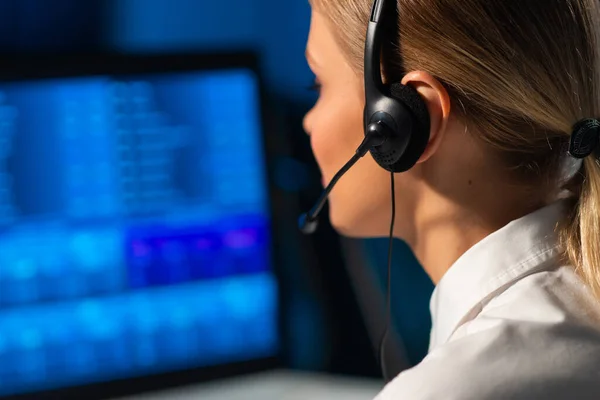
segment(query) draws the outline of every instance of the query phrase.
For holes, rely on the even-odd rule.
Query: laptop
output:
[[[279,369],[282,344],[280,335],[278,282],[272,251],[272,211],[267,170],[260,79],[252,53],[209,55],[127,56],[121,55],[61,56],[38,59],[15,58],[4,62],[0,75],[0,330],[0,399],[110,399],[145,392],[139,399],[167,398],[178,399],[372,399],[382,385],[378,382],[296,373]]]

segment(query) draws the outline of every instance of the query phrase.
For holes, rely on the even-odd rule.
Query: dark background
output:
[[[276,164],[282,172],[275,175],[275,184],[280,194],[275,203],[287,216],[279,222],[283,245],[277,250],[286,256],[281,266],[286,316],[286,337],[289,351],[285,361],[291,368],[380,377],[380,371],[375,357],[374,338],[370,336],[357,299],[355,282],[351,279],[340,245],[340,240],[325,220],[316,236],[304,237],[297,232],[295,224],[298,211],[309,208],[320,193],[320,181],[307,139],[301,128],[301,119],[314,101],[314,94],[306,89],[312,82],[312,76],[304,60],[304,48],[309,26],[310,10],[307,0],[232,0],[226,1],[178,0],[0,0],[0,62],[21,53],[31,54],[120,52],[127,53],[155,53],[251,50],[259,54],[262,73],[265,79],[269,110],[267,124],[271,127],[277,147]],[[428,305],[432,284],[402,242],[396,242],[394,251],[392,308],[394,324],[403,341],[408,358],[413,365],[426,354],[430,324]],[[351,243],[367,255],[360,261],[375,274],[379,292],[385,289],[387,240],[366,240]]]

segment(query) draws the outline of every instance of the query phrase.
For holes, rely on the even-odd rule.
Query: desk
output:
[[[124,398],[119,400],[261,400],[372,400],[383,387],[383,382],[379,380],[349,377],[343,377],[309,373],[286,371],[274,371],[264,373],[249,375],[206,384]]]

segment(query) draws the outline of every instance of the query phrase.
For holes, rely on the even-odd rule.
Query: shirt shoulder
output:
[[[598,313],[596,304],[579,284],[578,278],[567,269],[553,270],[527,276],[498,296],[480,309],[475,317],[464,323],[457,329],[448,342],[435,348],[419,365],[402,373],[388,384],[376,400],[398,400],[403,399],[426,400],[434,399],[463,400],[530,399],[534,398],[555,399],[599,399],[600,388],[600,331],[594,322]]]
[[[499,324],[494,327],[457,340],[441,346],[429,355],[417,366],[402,373],[387,385],[376,400],[441,400],[526,400],[540,398],[551,400],[565,399],[597,400],[600,392],[600,342],[595,334],[585,328],[573,329],[561,339],[550,331],[526,324],[507,325]]]

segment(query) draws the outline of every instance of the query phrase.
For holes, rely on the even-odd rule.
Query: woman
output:
[[[431,302],[433,324],[429,354],[420,364],[392,379],[377,399],[600,399],[600,177],[599,150],[582,159],[572,157],[582,150],[580,121],[587,119],[586,144],[590,147],[598,142],[600,110],[600,4],[595,0],[397,0],[399,30],[389,31],[382,57],[384,80],[414,87],[425,103],[430,119],[429,143],[414,168],[394,176],[396,207],[394,236],[407,242],[436,286]],[[371,8],[371,0],[313,0],[307,55],[320,95],[315,107],[305,116],[304,124],[326,185],[364,139],[363,124],[364,93],[363,78],[364,39]],[[357,237],[382,237],[388,235],[390,212],[389,174],[367,154],[342,179],[330,195],[330,220],[341,234]]]

